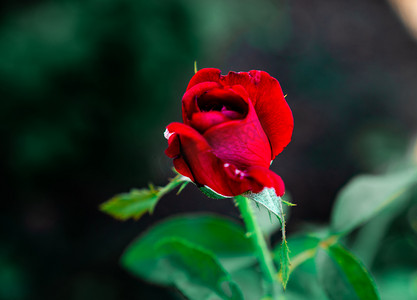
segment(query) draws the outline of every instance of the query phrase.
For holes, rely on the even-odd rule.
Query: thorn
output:
[[[194,64],[194,73],[196,74],[198,70],[197,69],[197,62],[195,59]]]

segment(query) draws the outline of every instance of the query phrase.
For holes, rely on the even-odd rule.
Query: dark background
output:
[[[272,169],[281,175],[296,207],[292,209],[288,226],[291,233],[307,222],[324,223],[328,221],[334,196],[343,184],[355,174],[377,171],[403,154],[417,128],[417,45],[386,1],[304,0],[293,1],[207,0],[201,1],[69,0],[60,1],[5,1],[0,14],[0,92],[2,196],[0,250],[0,299],[170,299],[169,291],[138,281],[119,267],[118,260],[123,250],[134,237],[157,221],[179,213],[197,211],[214,211],[238,219],[239,215],[231,201],[208,199],[190,185],[179,197],[172,193],[161,200],[152,216],[146,216],[138,222],[119,222],[100,212],[97,206],[114,195],[150,183],[164,185],[172,174],[172,163],[163,153],[167,143],[162,134],[166,125],[181,118],[181,97],[193,73],[193,63],[196,59],[199,67],[218,67],[225,74],[229,71],[265,70],[279,80],[294,115],[295,125],[292,143],[275,160]]]

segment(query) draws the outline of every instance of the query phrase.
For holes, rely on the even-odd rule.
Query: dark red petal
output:
[[[168,141],[168,147],[165,151],[165,153],[168,157],[173,158],[174,158],[180,155],[180,146],[178,138],[175,134],[172,134],[168,132],[168,129],[166,129],[165,134],[164,132],[165,137]]]
[[[195,180],[189,167],[181,156],[181,148],[179,136],[176,134],[169,134],[168,129],[165,133],[165,135],[168,140],[168,147],[165,151],[165,153],[168,157],[173,158],[174,166],[177,171],[184,176],[188,177],[189,178],[193,181]]]
[[[190,178],[196,183],[202,185],[206,185],[221,195],[230,196],[237,195],[244,192],[239,187],[240,185],[233,182],[233,180],[225,170],[224,162],[214,155],[211,148],[201,134],[189,126],[179,123],[172,123],[166,128],[171,135],[169,139],[173,136],[179,137],[179,145],[180,155],[174,159],[174,165],[179,173]],[[187,165],[192,175],[191,177],[183,173],[184,169],[177,169],[177,166],[183,166]]]
[[[232,120],[226,115],[221,112],[217,111],[211,111],[209,112],[204,112],[194,113],[189,124],[198,131],[202,133],[204,132],[211,127],[224,122]]]
[[[282,196],[285,192],[285,188],[284,183],[280,176],[275,173],[267,168],[256,166],[253,167],[249,168],[247,172],[249,177],[253,180],[252,187],[252,191],[256,193],[262,191],[263,187],[274,188],[277,196]]]
[[[220,80],[221,72],[219,69],[213,68],[206,68],[199,70],[192,78],[187,86],[187,90],[188,90],[192,87],[200,83],[207,82],[219,82]]]
[[[183,158],[180,157],[173,160],[174,166],[178,173],[182,174],[183,176],[188,177],[191,181],[195,182],[195,179],[191,170],[187,163]]]
[[[243,114],[233,110],[229,110],[225,108],[224,107],[221,111],[222,114],[230,120],[234,120],[241,119],[245,116]]]
[[[272,152],[271,159],[273,159],[287,146],[291,139],[294,124],[292,113],[284,97],[280,86],[277,80],[264,71],[253,70],[249,72],[229,72],[227,76],[222,76],[220,69],[210,68],[202,69],[195,74],[190,81],[187,90],[198,84],[206,82],[214,82],[219,83],[223,86],[241,85],[247,91],[250,99],[253,103],[259,119],[264,130],[267,135],[271,145]]]
[[[286,101],[279,83],[275,78],[271,77],[268,73],[261,71],[250,71],[249,73],[254,78],[254,82],[258,82],[257,86],[257,97],[255,97],[255,109],[258,115],[258,117],[271,143],[273,151],[273,157],[281,153],[291,140],[294,124],[293,115]],[[261,77],[258,81],[257,77]]]
[[[244,87],[245,88],[251,84],[251,77],[248,72],[235,72],[231,71],[226,75],[221,76],[220,82],[225,86],[230,85],[240,85]]]
[[[206,131],[203,135],[213,149],[214,154],[223,160],[231,163],[240,168],[247,168],[254,165],[269,167],[271,159],[271,150],[269,141],[258,119],[254,108],[252,104],[248,99],[245,99],[248,105],[248,114],[244,119],[225,122],[212,127]]]
[[[231,72],[227,75],[222,77],[221,82],[224,85],[241,85],[247,92],[251,101],[254,105],[256,112],[264,130],[267,135],[272,147],[272,159],[281,152],[291,139],[293,128],[293,118],[292,113],[285,99],[278,81],[267,73],[263,71],[257,71],[253,70],[248,73],[239,73]]]
[[[216,110],[221,110],[216,108],[218,105],[220,107],[224,106],[231,109],[241,113],[242,114],[246,115],[248,109],[247,100],[246,101],[238,94],[233,91],[235,90],[228,88],[214,88],[201,95],[197,100],[198,105],[201,111],[208,111],[213,109]],[[247,94],[245,98],[247,99]]]
[[[226,162],[214,155],[211,148],[202,135],[192,128],[186,125],[179,123],[171,123],[167,128],[169,139],[169,146],[166,152],[171,157],[176,154],[174,157],[174,165],[178,172],[188,177],[193,181],[198,184],[207,186],[219,194],[226,196],[235,196],[254,189],[259,192],[265,186],[272,187],[274,184],[270,172],[267,168],[257,167],[252,167],[247,171],[239,169],[231,163]],[[175,150],[179,150],[178,154]]]
[[[182,99],[182,113],[184,124],[188,124],[191,119],[193,113],[200,112],[199,108],[197,104],[197,98],[198,98],[207,91],[221,86],[220,84],[213,82],[204,82],[194,86],[190,89],[187,90]]]

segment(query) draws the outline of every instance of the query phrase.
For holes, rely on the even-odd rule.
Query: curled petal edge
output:
[[[206,186],[222,196],[231,197],[239,195],[249,191],[256,193],[261,191],[265,187],[274,188],[278,196],[283,196],[285,189],[284,184],[281,178],[276,174],[267,168],[260,166],[254,166],[241,170],[234,165],[224,161],[213,154],[212,150],[207,142],[201,134],[191,127],[181,123],[171,123],[167,128],[166,136],[168,136],[168,147],[166,151],[166,155],[174,159],[174,166],[179,173],[187,177],[199,186]]]

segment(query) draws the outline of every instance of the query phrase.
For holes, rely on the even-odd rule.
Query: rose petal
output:
[[[248,105],[247,94],[243,95],[247,97],[244,101],[240,95],[242,91],[236,93],[233,89],[227,88],[218,89],[219,84],[215,83],[205,82],[196,85],[186,92],[183,98],[183,119],[184,123],[196,129],[200,132],[204,132],[212,126],[235,119],[242,119],[247,115]]]
[[[263,71],[258,71],[254,70],[249,72],[229,72],[228,75],[222,76],[220,70],[212,68],[207,68],[197,72],[190,81],[187,90],[193,88],[195,85],[203,83],[216,82],[224,86],[241,85],[247,92],[254,106],[261,124],[271,144],[272,151],[271,155],[271,159],[275,158],[285,147],[290,142],[293,129],[293,118],[292,113],[285,99],[278,81],[267,73]]]
[[[191,118],[192,114],[196,112],[200,112],[199,108],[197,104],[197,98],[207,91],[217,87],[221,87],[222,86],[218,83],[212,82],[205,82],[195,86],[194,85],[192,89],[187,90],[182,99],[182,114],[184,123],[187,124]]]
[[[172,123],[166,128],[171,135],[169,139],[169,146],[166,152],[167,155],[174,158],[174,165],[178,172],[194,181],[196,184],[205,185],[221,195],[228,196],[234,196],[239,195],[247,191],[260,191],[265,187],[275,187],[277,192],[283,192],[283,184],[280,184],[280,177],[266,168],[258,166],[243,170],[238,168],[230,162],[226,162],[216,156],[203,136],[194,129],[181,123]]]
[[[262,71],[250,71],[249,73],[252,78],[251,84],[247,86],[249,96],[255,103],[254,105],[259,119],[271,143],[272,149],[272,159],[281,152],[288,144],[291,140],[294,124],[292,113],[284,97],[282,90],[278,81],[267,73]]]
[[[206,112],[194,113],[191,120],[189,124],[198,131],[202,133],[203,133],[209,128],[224,122],[232,120],[226,115],[221,112],[217,111],[209,111],[211,112]]]
[[[213,149],[215,155],[225,161],[232,163],[240,168],[247,168],[254,165],[269,167],[271,158],[271,150],[269,141],[259,121],[252,103],[248,99],[244,99],[248,102],[249,110],[247,116],[241,120],[225,122],[212,127],[206,131],[203,135]]]
[[[259,167],[260,166],[255,166],[248,169],[248,176],[253,180],[253,184],[252,191],[255,193],[262,191],[264,187],[274,188],[277,196],[282,196],[285,192],[285,188],[284,183],[280,176],[275,173],[267,168]]]
[[[174,159],[173,160],[174,166],[177,171],[178,172],[184,176],[185,176],[191,179],[189,180],[195,181],[195,179],[189,166],[186,162],[182,156],[181,151],[181,144],[180,139],[178,134],[171,132],[169,132],[168,144],[168,148],[165,150],[165,154],[169,157]]]
[[[235,93],[232,89],[226,88],[216,88],[209,90],[203,94],[197,99],[198,105],[201,111],[218,110],[219,112],[223,106],[230,110],[233,110],[245,116],[248,110],[248,104],[242,98],[239,94]]]
[[[187,87],[187,91],[194,86],[200,83],[209,82],[215,82],[219,83],[220,82],[221,72],[219,69],[213,68],[206,68],[199,70],[191,79]]]

